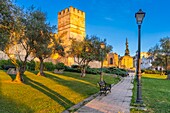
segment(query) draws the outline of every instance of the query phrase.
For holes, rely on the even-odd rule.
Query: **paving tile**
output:
[[[76,113],[130,113],[130,104],[131,100],[132,92],[133,85],[131,81],[132,81],[134,77],[124,77],[122,81],[117,84],[113,86],[111,90],[112,92],[106,96],[99,96],[94,99],[85,105],[75,112]]]

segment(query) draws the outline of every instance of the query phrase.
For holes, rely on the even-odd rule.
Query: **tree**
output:
[[[169,64],[170,66],[170,37],[164,37],[166,38],[161,38],[159,42],[160,42],[160,44],[156,44],[155,46],[150,49],[149,48],[149,53],[154,56],[155,59],[154,60],[152,63],[154,66],[163,66],[165,69],[167,73],[168,67]]]
[[[4,48],[6,45],[11,36],[14,31],[13,30],[13,25],[15,24],[15,20],[13,16],[12,15],[14,14],[14,10],[16,10],[16,8],[12,3],[10,0],[2,0],[0,3],[0,50],[4,50]]]
[[[51,29],[48,24],[44,24],[45,16],[40,13],[43,13],[37,10],[33,10],[36,8],[32,7],[25,11],[25,12],[15,5],[9,0],[3,0],[1,7],[0,5],[1,11],[2,9],[0,16],[1,14],[0,21],[1,19],[0,29],[1,27],[0,32],[1,50],[5,52],[16,67],[17,71],[17,73],[15,81],[19,82],[23,82],[24,80],[22,76],[24,73],[26,69],[26,64],[28,60],[28,57],[35,52],[35,47],[38,48],[37,44],[38,45],[41,45],[41,48],[44,52],[44,56],[47,57],[47,54],[52,51],[45,50],[48,43],[48,47],[50,47],[49,42],[52,42],[50,37],[48,40],[43,40],[48,38],[50,36],[49,29]],[[39,38],[41,35],[42,39]],[[42,47],[43,45],[44,47],[43,49]],[[39,53],[42,51],[38,51]],[[47,38],[43,38],[46,37],[48,37]],[[19,62],[16,61],[19,60]]]
[[[46,22],[46,15],[42,12],[38,10],[35,10],[37,11],[33,11],[30,15],[31,15],[30,21],[32,24],[33,25],[29,24],[31,26],[28,26],[29,30],[28,37],[32,38],[33,42],[33,56],[39,58],[40,62],[40,72],[36,75],[43,76],[45,75],[43,71],[44,69],[44,64],[43,66],[44,59],[49,58],[52,54],[56,53],[63,54],[64,49],[62,47],[59,43],[58,40],[56,40],[52,32],[55,30],[55,26],[52,26],[52,27],[48,24]]]
[[[12,62],[16,67],[17,73],[15,80],[15,81],[19,82],[23,82],[24,81],[22,76],[25,71],[26,67],[26,63],[29,55],[31,53],[30,51],[31,49],[29,45],[28,46],[29,40],[25,35],[26,31],[26,26],[25,22],[27,19],[25,18],[26,16],[24,12],[20,8],[15,5],[9,0],[4,0],[2,1],[1,10],[1,19],[0,17],[1,23],[1,30],[0,28],[1,36],[0,34],[1,40],[1,50],[5,52],[8,56]],[[23,57],[21,57],[21,53],[20,49],[22,48],[25,53]],[[20,61],[18,62],[17,63],[17,58]]]
[[[88,35],[84,40],[85,41],[78,41],[74,39],[73,38],[72,43],[70,51],[69,50],[70,56],[71,56],[75,58],[75,61],[79,66],[81,70],[81,77],[85,77],[85,72],[87,67],[89,63],[89,62],[94,61],[100,61],[102,60],[101,56],[101,52],[103,51],[103,57],[105,57],[107,53],[111,51],[112,50],[112,46],[108,45],[106,45],[106,40],[104,40],[104,42],[106,46],[104,50],[102,50],[101,50],[100,46],[101,42],[99,38],[95,36],[90,37],[89,39]]]

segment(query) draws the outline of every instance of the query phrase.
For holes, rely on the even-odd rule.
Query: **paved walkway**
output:
[[[76,113],[130,113],[130,105],[132,93],[133,84],[131,83],[133,79],[134,78],[129,76],[124,78],[123,79],[123,80],[117,84],[113,86],[111,90],[112,92],[107,95],[108,96],[101,95],[103,96],[98,96],[94,99],[88,103],[84,106],[77,110]]]

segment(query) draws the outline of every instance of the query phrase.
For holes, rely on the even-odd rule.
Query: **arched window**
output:
[[[113,58],[110,58],[110,64],[113,64]]]

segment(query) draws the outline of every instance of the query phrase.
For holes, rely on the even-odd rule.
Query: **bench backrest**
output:
[[[102,81],[98,82],[98,83],[100,87],[105,87],[106,86],[106,82],[105,81]]]

